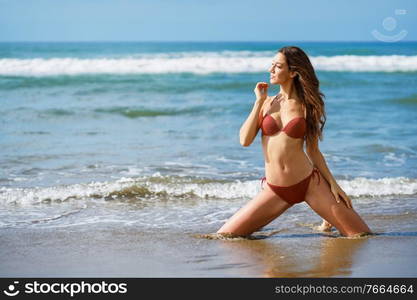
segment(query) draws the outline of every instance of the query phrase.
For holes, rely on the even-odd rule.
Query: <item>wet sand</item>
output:
[[[5,277],[417,277],[417,258],[415,254],[417,247],[417,232],[388,232],[366,237],[350,239],[316,232],[302,233],[286,230],[278,232],[268,229],[254,234],[255,239],[235,239],[229,240],[198,238],[198,232],[169,232],[155,229],[151,231],[144,232],[133,226],[118,226],[111,224],[107,225],[76,226],[57,228],[8,228],[0,230],[0,276]]]

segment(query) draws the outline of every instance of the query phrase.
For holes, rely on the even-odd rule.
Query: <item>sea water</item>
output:
[[[200,232],[213,232],[237,210],[260,191],[260,179],[265,173],[259,134],[250,148],[239,145],[239,130],[252,108],[255,98],[253,90],[257,82],[269,80],[268,68],[276,51],[284,45],[297,45],[307,52],[316,70],[325,99],[327,118],[320,148],[334,177],[353,201],[355,209],[375,231],[415,231],[417,211],[417,42],[384,43],[380,42],[289,43],[275,42],[191,42],[44,43],[0,43],[0,228],[41,227],[62,227],[93,224],[114,224],[122,226],[135,226],[140,232],[155,229]],[[304,202],[292,208],[274,223],[278,229],[296,227],[321,221]],[[274,96],[279,90],[274,85],[268,92]]]

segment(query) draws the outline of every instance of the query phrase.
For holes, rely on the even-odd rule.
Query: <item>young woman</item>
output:
[[[270,83],[280,85],[280,92],[274,97],[267,97],[268,84],[264,82],[258,82],[254,90],[256,98],[252,111],[240,129],[240,143],[246,147],[252,143],[260,128],[262,132],[262,145],[265,162],[265,176],[261,182],[262,190],[250,201],[230,218],[217,232],[238,235],[248,235],[268,224],[293,205],[304,201],[319,215],[323,218],[322,229],[329,229],[333,224],[343,236],[351,236],[362,233],[372,233],[369,228],[352,207],[351,200],[338,184],[332,175],[318,146],[318,139],[322,140],[322,133],[326,118],[323,96],[319,89],[319,83],[310,60],[303,50],[297,47],[284,47],[274,56],[270,70]],[[306,141],[306,153],[302,149]]]

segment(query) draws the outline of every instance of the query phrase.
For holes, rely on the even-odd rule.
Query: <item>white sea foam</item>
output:
[[[65,201],[69,199],[79,199],[91,197],[104,197],[114,191],[117,191],[134,184],[134,180],[129,178],[123,178],[113,182],[93,182],[86,184],[62,185],[62,186],[26,188],[14,188],[0,187],[0,204],[17,204],[25,206],[40,203],[44,201]]]
[[[374,196],[397,195],[412,195],[417,193],[417,180],[404,177],[389,178],[389,177],[378,179],[369,179],[362,177],[358,177],[350,181],[346,180],[338,180],[339,185],[343,188],[348,195],[353,196]]]
[[[203,199],[209,197],[222,199],[245,198],[253,198],[260,190],[260,180],[246,181],[238,181],[225,183],[217,182],[206,183],[176,182],[175,180],[168,182],[155,182],[144,179],[122,178],[118,180],[110,182],[94,182],[86,184],[79,184],[41,188],[8,188],[4,187],[0,188],[0,205],[16,204],[25,206],[40,203],[47,200],[52,201],[66,201],[70,199],[83,199],[93,197],[98,198],[105,197],[114,192],[119,192],[126,188],[134,186],[141,187],[145,187],[151,192],[158,193],[163,192],[170,196],[175,197],[191,193]],[[370,179],[362,177],[358,177],[351,180],[338,180],[340,185],[349,196],[360,197],[358,196],[367,197],[397,195],[410,195],[417,194],[417,180],[403,177],[374,179]]]
[[[398,71],[409,72],[413,72],[417,71],[417,56],[404,56],[398,55],[376,56],[339,55],[341,56],[334,56],[330,57],[322,56],[313,57],[312,60],[313,65],[319,70],[326,71],[341,71],[364,72],[372,71],[379,72],[393,72]]]
[[[395,155],[395,153],[390,152],[386,155],[385,155],[383,159],[385,167],[386,166],[401,166],[405,164],[406,162],[406,154],[404,153],[398,154],[400,155]]]
[[[80,59],[76,58],[54,58],[46,59],[42,58],[26,59],[0,59],[0,75],[27,76],[39,77],[44,76],[100,74],[158,74],[187,72],[197,74],[207,74],[216,72],[229,73],[244,73],[267,72],[274,52],[263,52],[259,53],[247,51],[225,51],[223,52],[193,52],[178,54],[166,54],[143,55],[115,58]],[[324,56],[310,57],[316,70],[327,71],[340,71],[363,72],[373,71],[378,72],[393,72],[397,71],[408,72],[417,72],[417,56],[402,56],[398,55],[380,56],[339,55],[341,56]]]

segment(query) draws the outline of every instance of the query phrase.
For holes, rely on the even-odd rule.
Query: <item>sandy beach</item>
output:
[[[411,232],[383,233],[373,236],[352,239],[317,233],[294,233],[290,231],[274,233],[271,228],[255,233],[253,239],[220,240],[199,238],[192,232],[181,233],[162,231],[151,231],[144,233],[133,227],[117,227],[112,225],[98,227],[76,226],[69,228],[41,229],[1,229],[0,234],[1,245],[0,250],[0,276],[5,277],[417,277],[417,259],[415,252],[417,245],[417,231]]]

